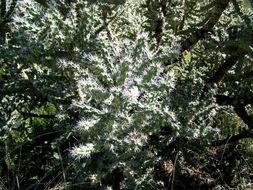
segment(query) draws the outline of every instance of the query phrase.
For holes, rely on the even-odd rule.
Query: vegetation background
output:
[[[66,0],[0,0],[0,7],[0,188],[12,190],[47,189],[97,189],[165,189],[253,189],[253,117],[252,113],[253,95],[253,46],[253,0],[247,0]]]

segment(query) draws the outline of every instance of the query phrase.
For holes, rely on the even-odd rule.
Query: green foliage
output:
[[[160,0],[134,1],[130,0],[44,1],[9,1],[1,0],[0,31],[2,35],[0,39],[0,138],[2,142],[0,146],[0,174],[7,189],[49,189],[62,183],[64,189],[174,189],[185,189],[186,180],[196,182],[188,188],[204,184],[201,188],[212,188],[216,186],[245,188],[252,185],[245,173],[252,171],[252,142],[244,138],[252,138],[253,121],[252,116],[252,14],[250,1],[206,1],[190,0],[180,1]],[[234,138],[245,134],[241,139]],[[215,146],[220,143],[220,147]]]
[[[177,122],[173,113],[168,106],[169,99],[169,92],[174,88],[174,74],[170,73],[164,74],[161,64],[157,60],[159,55],[151,51],[144,40],[147,36],[141,34],[133,41],[126,40],[122,42],[105,43],[106,51],[96,55],[89,54],[83,56],[83,62],[88,68],[80,73],[80,79],[78,82],[79,100],[74,102],[73,106],[80,110],[80,114],[83,118],[79,122],[77,126],[78,133],[80,133],[85,144],[76,147],[70,152],[74,157],[79,160],[83,158],[92,160],[86,164],[85,169],[88,168],[87,173],[99,180],[109,174],[114,168],[121,168],[123,173],[129,173],[126,179],[132,185],[138,186],[145,182],[147,174],[151,169],[150,163],[146,169],[145,162],[150,162],[157,159],[154,154],[148,150],[142,150],[142,147],[147,145],[148,136],[152,134],[160,128],[158,126],[167,125],[177,131]],[[104,163],[98,165],[93,163],[96,158],[96,154],[100,154],[99,161]],[[141,172],[136,171],[136,162],[144,167]],[[95,167],[95,174],[88,171]],[[101,174],[97,173],[102,169],[106,170]],[[135,156],[138,160],[131,161]],[[106,161],[102,161],[105,156]]]

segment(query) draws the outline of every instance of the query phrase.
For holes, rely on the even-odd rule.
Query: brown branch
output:
[[[211,3],[211,7],[212,7],[214,2],[215,4],[215,5],[213,13],[208,17],[203,20],[205,20],[204,24],[200,29],[196,29],[192,34],[191,36],[186,39],[182,42],[181,43],[181,47],[180,51],[181,53],[179,57],[180,58],[175,59],[172,63],[175,63],[179,61],[182,57],[184,51],[188,50],[188,51],[192,49],[199,41],[207,37],[207,36],[212,30],[215,25],[219,20],[224,10],[228,7],[229,3],[232,0],[213,0],[215,1]],[[167,66],[171,64],[171,62],[165,62],[165,66]]]
[[[230,69],[235,65],[240,58],[241,56],[245,56],[243,55],[230,55],[230,57],[229,55],[223,64],[222,64],[214,74],[208,81],[209,84],[219,84],[224,78],[226,74],[229,70]]]
[[[239,103],[244,106],[249,105],[247,104],[253,105],[253,97],[248,95],[246,96],[241,96],[243,95],[235,97],[232,98],[225,95],[220,94],[216,94],[218,95],[215,95],[216,101],[219,105],[231,105],[233,106]]]
[[[237,142],[240,140],[248,138],[253,138],[253,130],[252,132],[253,126],[253,118],[247,112],[245,108],[245,101],[243,105],[239,100],[235,99],[237,98],[232,98],[225,95],[216,95],[216,100],[219,105],[229,105],[233,106],[234,110],[236,113],[241,119],[249,128],[249,130],[244,130],[243,132],[236,135],[231,136],[225,139],[215,141],[210,144],[215,147],[217,146],[221,146],[223,145],[232,143]]]
[[[200,97],[200,101],[201,99],[202,101],[206,94],[209,90],[211,88],[216,84],[218,84],[223,80],[227,73],[233,66],[237,64],[240,59],[244,58],[246,52],[241,49],[238,47],[237,47],[229,54],[231,55],[227,55],[227,57],[225,60],[225,61],[217,70],[213,75],[212,77],[211,77],[207,80],[202,92],[201,96]]]
[[[253,129],[253,120],[252,116],[250,116],[247,112],[245,108],[246,107],[241,104],[237,104],[239,105],[234,106],[234,109],[237,114],[249,128]]]
[[[221,105],[229,105],[233,106],[234,110],[236,113],[242,120],[250,129],[253,129],[253,117],[248,114],[245,108],[245,106],[247,102],[241,103],[241,101],[235,98],[232,98],[225,95],[216,95],[215,97],[218,104]],[[241,100],[243,100],[242,98]]]
[[[219,94],[215,95],[215,96],[217,104],[222,105],[229,105],[233,106],[234,104],[234,99],[228,96],[220,94]]]
[[[248,130],[245,130],[245,131],[236,135],[231,136],[225,139],[215,141],[211,143],[211,146],[218,147],[216,146],[221,146],[223,145],[232,143],[237,142],[240,140],[244,139],[251,138],[253,139],[253,135],[252,131]]]
[[[212,30],[214,26],[219,20],[223,12],[227,7],[229,4],[230,0],[224,0],[220,1],[216,0],[216,5],[214,9],[213,13],[208,20],[202,27],[202,28],[196,30],[191,36],[181,43],[181,52],[183,52],[187,50],[191,50],[197,42],[206,37],[207,34]]]
[[[161,10],[163,14],[164,18],[165,17],[167,16],[168,8],[170,5],[171,4],[171,0],[163,0],[160,2],[161,6]]]

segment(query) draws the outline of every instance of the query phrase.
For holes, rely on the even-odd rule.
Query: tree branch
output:
[[[233,106],[234,110],[236,113],[242,120],[250,129],[253,129],[253,117],[248,114],[245,108],[246,102],[242,103],[238,100],[236,98],[232,98],[225,95],[216,95],[215,97],[218,104],[221,105],[229,105]]]
[[[240,140],[248,138],[253,138],[253,134],[252,131],[248,130],[245,131],[236,135],[231,136],[225,139],[215,141],[211,143],[211,146],[218,147],[216,146],[221,146],[223,145],[232,143],[237,142]]]
[[[249,128],[253,129],[253,119],[247,112],[244,106],[240,104],[239,104],[235,106],[234,105],[234,109],[237,114]]]
[[[196,29],[192,34],[191,36],[186,39],[182,42],[181,43],[181,47],[180,52],[181,50],[181,55],[175,60],[172,62],[174,63],[181,59],[183,52],[187,50],[191,50],[199,41],[203,39],[207,36],[209,32],[211,32],[216,23],[218,22],[224,10],[228,7],[229,3],[232,0],[213,0],[215,1],[211,3],[211,6],[215,3],[213,14],[207,18],[205,18],[205,23],[200,29]],[[166,62],[165,65],[166,66],[170,65],[171,64],[170,62]]]
[[[245,56],[245,52],[241,51],[240,48],[236,48],[230,55],[228,55],[225,61],[218,69],[209,80],[208,79],[203,89],[203,91],[200,97],[200,100],[202,100],[205,96],[209,89],[210,88],[212,88],[215,84],[219,84],[224,78],[227,73],[239,60]]]
[[[233,106],[234,110],[236,113],[241,119],[249,128],[249,130],[246,130],[241,133],[229,137],[225,139],[215,141],[210,144],[215,147],[218,146],[220,146],[231,143],[236,142],[237,142],[240,140],[248,138],[253,138],[253,130],[252,132],[253,126],[253,117],[248,114],[245,108],[245,105],[248,103],[241,103],[241,101],[235,98],[232,98],[228,96],[224,95],[216,95],[215,98],[216,98],[216,102],[220,105],[229,105]]]
[[[216,0],[216,5],[214,10],[213,13],[208,20],[202,27],[202,28],[196,30],[191,36],[181,43],[181,52],[183,52],[187,50],[191,50],[197,42],[204,38],[208,33],[209,32],[213,29],[214,25],[218,22],[223,12],[227,7],[229,4],[230,0],[224,0],[220,1]]]
[[[240,58],[241,56],[245,56],[243,55],[230,55],[230,57],[229,55],[223,64],[222,64],[214,74],[208,81],[209,84],[217,84],[221,82],[224,78],[226,74],[229,70],[230,69],[235,65]]]

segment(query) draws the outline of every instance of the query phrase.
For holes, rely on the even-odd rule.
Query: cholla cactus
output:
[[[150,159],[154,159],[155,152],[144,149],[150,135],[159,130],[161,126],[177,127],[177,120],[174,114],[169,108],[170,94],[175,85],[175,81],[173,72],[165,73],[158,53],[151,51],[145,39],[147,37],[145,33],[137,36],[135,41],[128,40],[109,42],[106,45],[106,52],[90,54],[83,54],[83,65],[85,65],[85,69],[79,73],[79,79],[77,84],[80,99],[71,105],[81,111],[82,118],[76,125],[77,132],[82,134],[83,140],[83,144],[75,147],[71,150],[71,155],[78,160],[89,159],[93,159],[92,154],[110,152],[109,163],[103,165],[109,173],[113,168],[122,167],[127,168],[124,172],[128,173],[128,180],[132,179],[141,170],[136,170],[134,162],[138,162],[144,171],[138,174],[140,179],[135,179],[135,185],[144,180],[142,176],[147,176],[147,172],[151,169],[145,169],[145,163]],[[171,53],[179,52],[175,48]],[[99,174],[101,178],[104,175]],[[99,159],[103,159],[102,155]],[[97,167],[97,172],[100,172]]]

